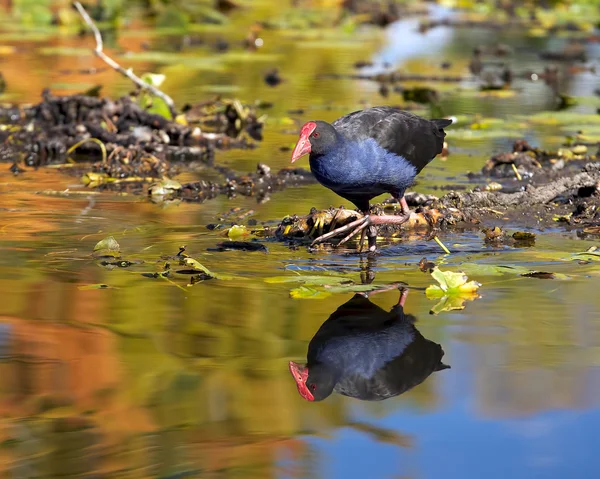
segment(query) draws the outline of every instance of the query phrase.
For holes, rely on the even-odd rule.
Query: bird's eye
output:
[[[315,384],[311,384],[310,387],[310,389],[314,391],[316,389],[316,385]]]
[[[317,132],[314,132],[312,136],[314,137],[312,138],[317,138],[321,135]]]

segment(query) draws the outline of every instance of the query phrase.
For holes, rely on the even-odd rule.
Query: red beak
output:
[[[298,391],[301,396],[306,400],[310,401],[314,401],[314,397],[306,385],[307,378],[309,373],[308,368],[300,365],[290,360],[289,365],[290,371],[293,377],[296,382]]]
[[[301,130],[299,139],[292,153],[291,163],[292,163],[301,157],[311,152],[311,146],[310,142],[309,137],[316,128],[317,127],[316,123],[312,122],[308,122],[303,126]]]

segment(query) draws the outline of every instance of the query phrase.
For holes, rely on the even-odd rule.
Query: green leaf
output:
[[[348,293],[355,292],[353,293],[363,292],[367,292],[381,290],[385,290],[389,288],[385,285],[369,284],[347,284],[349,285],[331,286],[325,286],[326,290],[332,293]]]
[[[331,276],[325,275],[321,276],[315,275],[298,275],[294,276],[280,276],[270,277],[265,279],[265,283],[290,283],[299,282],[308,285],[316,285],[320,286],[331,285],[338,285],[347,282],[354,284],[347,277],[337,276]]]
[[[572,260],[585,261],[600,261],[600,253],[593,252],[589,251],[586,252],[574,253],[571,258]]]
[[[108,236],[110,237],[105,238],[97,243],[94,248],[94,253],[98,253],[104,256],[111,256],[115,257],[120,255],[120,246],[113,236]]]
[[[161,88],[160,87],[164,82],[166,78],[166,75],[153,73],[147,72],[149,73],[144,73],[141,77],[141,78],[144,82],[149,84],[157,88]]]
[[[172,120],[172,116],[170,108],[167,104],[163,99],[148,92],[144,92],[140,94],[138,100],[138,104],[143,108],[150,113],[159,115],[169,120]]]
[[[32,4],[22,9],[20,13],[20,20],[25,24],[29,24],[41,26],[49,25],[52,22],[53,16],[52,12],[48,6],[36,4]]]
[[[247,236],[250,234],[245,226],[241,225],[235,225],[228,229],[227,236],[231,239],[239,238]]]
[[[190,15],[184,12],[177,5],[172,5],[166,7],[158,16],[156,20],[156,28],[176,28],[184,30],[187,29],[190,23]]]
[[[82,57],[93,56],[93,51],[88,48],[75,47],[65,46],[52,46],[48,47],[42,47],[37,50],[38,53],[42,55],[65,56]]]
[[[521,276],[525,277],[541,279],[553,279],[566,280],[571,278],[565,274],[548,272],[538,271],[532,271],[527,273],[521,274]]]
[[[460,266],[461,271],[467,275],[488,276],[498,276],[508,274],[513,274],[518,275],[530,272],[530,269],[520,266],[498,265],[471,263],[462,263]]]
[[[472,301],[480,297],[476,294],[472,293],[471,294],[459,295],[460,296],[455,295],[451,296],[446,295],[442,296],[439,302],[430,310],[430,314],[438,315],[440,312],[458,310],[463,310],[465,307],[465,301]]]
[[[202,272],[209,276],[216,277],[211,271],[196,260],[190,257],[186,257],[181,260],[181,264],[186,266],[198,273]]]
[[[229,275],[217,273],[213,272],[196,260],[189,257],[185,257],[180,260],[180,264],[190,268],[192,274],[198,273],[202,273],[212,278],[220,280],[225,280],[242,279],[239,277]]]
[[[475,293],[481,285],[481,284],[475,281],[468,281],[468,277],[462,272],[441,271],[437,266],[430,275],[440,284],[438,285],[430,285],[426,290],[426,295],[429,297],[435,297],[447,295],[458,295]]]

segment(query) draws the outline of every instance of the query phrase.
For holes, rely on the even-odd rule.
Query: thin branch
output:
[[[119,65],[118,63],[103,52],[103,42],[101,34],[94,22],[80,2],[74,2],[73,4],[85,22],[90,28],[94,35],[96,46],[94,53],[107,64],[115,70],[128,78],[141,88],[162,99],[168,106],[172,116],[175,118],[176,112],[173,100],[166,94],[156,87],[150,84],[145,82],[133,73],[131,69],[126,69]]]

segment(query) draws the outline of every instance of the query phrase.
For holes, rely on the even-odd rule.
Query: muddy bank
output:
[[[0,160],[12,162],[17,166],[35,167],[66,162],[70,159],[77,161],[97,161],[92,170],[113,178],[138,177],[161,177],[169,172],[171,162],[184,161],[196,161],[211,162],[215,149],[251,148],[262,139],[262,120],[253,108],[235,101],[218,100],[189,107],[173,121],[161,115],[149,112],[137,103],[134,96],[126,96],[116,100],[84,95],[54,96],[47,89],[40,104],[21,107],[10,106],[0,108],[0,122],[7,126],[0,134]]]
[[[154,183],[148,189],[148,194],[153,202],[174,201],[202,202],[222,194],[226,195],[231,198],[237,195],[255,197],[258,203],[263,203],[271,199],[271,194],[289,187],[300,186],[317,182],[311,172],[301,168],[285,168],[277,172],[272,172],[270,167],[265,164],[258,164],[256,171],[244,175],[240,175],[226,168],[220,167],[214,167],[225,179],[220,183],[204,180],[182,184],[169,180],[165,180]]]

